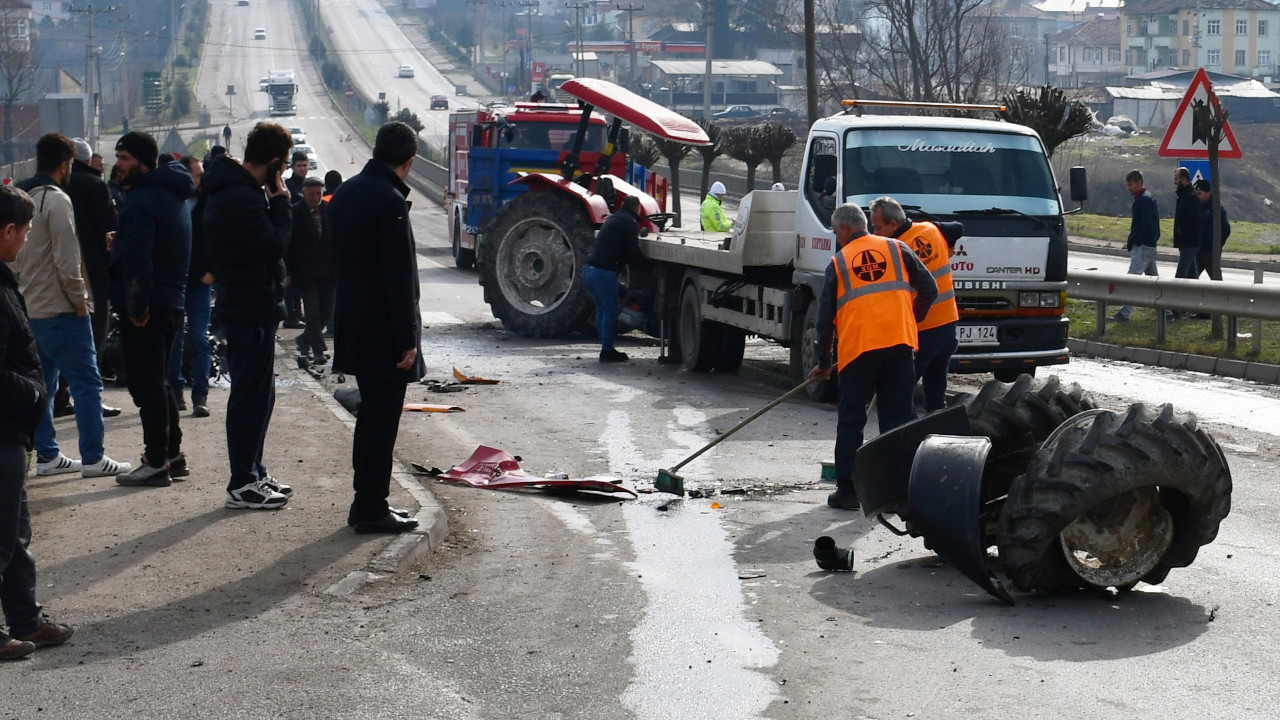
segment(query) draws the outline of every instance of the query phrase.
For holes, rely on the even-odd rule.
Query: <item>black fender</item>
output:
[[[908,486],[917,449],[928,435],[949,435],[966,436],[971,434],[966,408],[961,404],[925,416],[880,435],[863,445],[855,455],[854,485],[857,496],[866,517],[871,518],[888,512],[908,517]]]

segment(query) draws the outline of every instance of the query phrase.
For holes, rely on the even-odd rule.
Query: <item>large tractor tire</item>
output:
[[[560,337],[582,328],[594,305],[580,275],[594,236],[593,226],[583,208],[574,199],[554,192],[533,190],[503,205],[486,233],[483,252],[479,259],[479,279],[492,312],[512,332],[523,337]]]
[[[807,304],[802,323],[793,329],[790,353],[792,376],[798,380],[803,380],[818,363],[818,358],[814,350],[817,337],[816,322],[818,303],[817,298],[811,298]],[[837,373],[834,368],[829,378],[811,383],[806,389],[809,399],[821,402],[834,402],[837,396]],[[833,341],[832,360],[834,365],[837,349],[836,345]]]
[[[462,248],[461,237],[461,216],[456,214],[453,225],[452,252],[456,269],[469,270],[474,267],[476,258],[475,249]]]
[[[1221,449],[1213,439],[1199,428],[1193,414],[1175,412],[1171,404],[1153,408],[1137,403],[1123,413],[1097,409],[1077,415],[1055,430],[1034,456],[1025,474],[1014,481],[1001,513],[998,542],[1000,560],[1011,581],[1020,590],[1042,594],[1068,592],[1081,588],[1130,588],[1140,580],[1152,584],[1162,582],[1171,569],[1193,563],[1200,547],[1212,541],[1230,509],[1231,475]]]

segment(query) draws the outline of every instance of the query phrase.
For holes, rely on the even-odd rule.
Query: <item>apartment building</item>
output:
[[[1275,76],[1276,61],[1280,60],[1280,7],[1264,0],[1129,0],[1121,10],[1126,65],[1130,74],[1140,74],[1163,68],[1192,69],[1202,67],[1215,72],[1263,79]]]

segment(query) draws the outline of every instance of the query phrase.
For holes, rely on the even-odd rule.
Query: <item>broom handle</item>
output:
[[[670,472],[675,472],[713,447],[776,406],[804,390],[818,378],[810,377],[794,388],[771,402],[718,437],[676,465],[671,468]]]

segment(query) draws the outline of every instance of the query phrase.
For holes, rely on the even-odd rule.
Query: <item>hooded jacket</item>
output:
[[[16,278],[8,265],[0,260],[0,442],[20,444],[30,450],[35,429],[44,414],[47,403],[45,385],[35,343],[26,315],[25,305],[19,292]]]
[[[37,174],[31,178],[18,182],[18,186],[29,194],[35,204],[35,212],[27,242],[20,251],[13,265],[26,306],[29,318],[44,319],[88,309],[89,298],[83,274],[79,243],[76,238],[75,220],[71,199],[50,176]]]
[[[74,160],[71,176],[64,189],[71,199],[75,214],[77,239],[79,243],[87,280],[92,284],[95,293],[105,291],[110,255],[106,248],[105,238],[107,233],[116,230],[117,218],[117,209],[100,171],[79,160]]]
[[[207,194],[203,209],[205,240],[217,292],[216,317],[222,322],[268,325],[285,320],[284,297],[284,256],[288,248],[293,222],[290,200],[282,195],[268,200],[263,187],[242,164],[222,155],[210,162],[202,179],[202,191]]]
[[[194,182],[186,167],[177,161],[171,161],[143,174],[130,186],[119,220],[111,257],[109,293],[112,307],[132,318],[141,318],[153,310],[183,310],[185,303],[185,292],[191,247],[191,230],[190,215],[184,201],[194,193]]]

